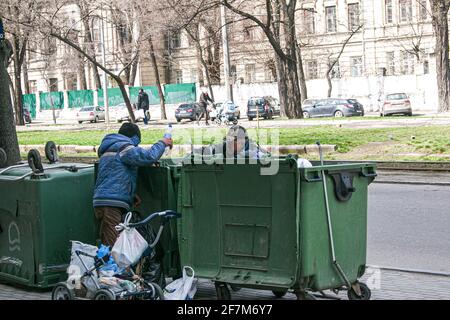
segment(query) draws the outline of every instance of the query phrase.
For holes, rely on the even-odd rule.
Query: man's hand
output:
[[[166,146],[170,147],[171,150],[173,147],[173,140],[170,138],[163,138],[162,141]]]
[[[141,198],[137,195],[135,195],[134,200],[134,205],[136,208],[140,206],[142,202]]]

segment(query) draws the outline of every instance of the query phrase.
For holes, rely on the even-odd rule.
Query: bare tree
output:
[[[250,10],[253,6],[251,1],[224,0],[219,2],[224,5],[233,12],[254,22],[263,31],[276,54],[279,95],[283,113],[290,118],[303,118],[301,106],[301,95],[299,83],[297,59],[298,59],[295,15],[297,4],[297,0],[280,0],[266,1],[265,8],[264,19],[260,18]]]
[[[30,23],[35,19],[36,1],[30,1],[25,4],[22,2],[15,0],[5,0],[0,3],[0,16],[8,23],[7,34],[13,49],[13,55],[14,69],[13,76],[14,106],[16,116],[15,119],[17,125],[24,125],[23,107],[22,96],[23,92],[22,87],[22,67],[25,60],[25,56],[29,34],[22,26],[22,22]]]
[[[430,0],[432,23],[436,39],[436,50],[435,48],[436,59],[437,79],[439,103],[438,112],[445,112],[450,111],[450,75],[449,52],[449,37],[448,14],[450,7],[450,1],[446,0]]]
[[[12,47],[8,40],[4,39],[0,39],[0,148],[4,149],[7,157],[6,165],[13,165],[20,161],[20,154],[16,130],[15,127],[14,116],[11,99],[8,72],[7,73],[8,62],[12,54]],[[2,22],[1,17],[0,19],[0,25]]]
[[[329,54],[328,59],[327,69],[326,73],[326,77],[328,85],[327,97],[331,97],[332,90],[333,86],[332,85],[331,74],[334,68],[339,61],[339,60],[343,53],[347,45],[356,33],[357,33],[362,29],[363,25],[359,25],[356,29],[352,30],[348,36],[341,45],[338,53],[335,57],[333,53]]]

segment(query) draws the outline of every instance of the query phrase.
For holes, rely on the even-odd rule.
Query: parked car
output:
[[[197,111],[198,107],[194,103],[190,103],[188,104],[181,104],[175,111],[175,117],[177,121],[178,122],[179,122],[183,119],[188,119],[192,121],[195,121],[198,110]]]
[[[130,119],[129,112],[127,108],[125,103],[123,103],[118,105],[110,107],[110,120],[119,122],[120,123],[124,121],[129,121]],[[136,105],[132,105],[133,110],[136,122],[143,121],[144,117],[144,110],[140,109],[139,111],[135,106]],[[147,115],[148,119],[150,119],[150,112],[148,112]]]
[[[273,97],[269,96],[262,97],[252,97],[248,100],[247,107],[247,116],[249,121],[251,121],[258,116],[267,119],[272,119],[273,116],[280,115],[280,105],[277,99]]]
[[[86,107],[82,107],[77,113],[77,119],[80,124],[83,122],[88,121],[97,123],[101,120],[105,120],[105,113],[104,109],[98,106],[88,106]]]
[[[364,109],[362,104],[355,99],[329,98],[325,99],[321,99],[315,100],[312,104],[311,102],[303,105],[303,114],[304,118],[325,117],[330,117],[332,116],[337,117],[364,116]]]
[[[240,111],[239,106],[237,106],[231,101],[224,101],[226,102],[222,102],[216,103],[214,104],[214,108],[209,114],[210,119],[213,121],[216,119],[217,115],[221,113],[224,105],[226,104],[227,113],[231,115],[233,115],[234,118],[239,119],[240,119]]]
[[[318,100],[316,99],[307,99],[303,101],[302,106],[303,109],[309,107],[311,107],[316,104]]]
[[[411,103],[408,97],[405,93],[395,93],[386,95],[382,102],[380,116],[385,116],[397,114],[401,114],[409,116],[412,116],[412,110]]]

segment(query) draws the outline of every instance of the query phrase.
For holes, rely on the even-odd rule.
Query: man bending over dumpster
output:
[[[230,128],[226,136],[224,137],[223,142],[215,145],[204,147],[200,150],[195,150],[194,154],[211,155],[219,155],[225,158],[235,159],[239,158],[256,159],[263,159],[270,156],[269,152],[263,149],[255,142],[249,138],[247,131],[243,126],[235,125]]]
[[[158,161],[163,154],[167,146],[172,147],[173,143],[172,139],[163,139],[154,144],[150,149],[145,149],[138,146],[141,141],[141,132],[137,125],[130,123],[124,123],[117,134],[109,134],[105,136],[98,151],[99,158],[100,158],[97,178],[94,193],[93,204],[96,218],[100,221],[100,236],[103,244],[112,247],[118,237],[118,233],[115,228],[121,221],[122,214],[129,212],[133,205],[139,206],[140,202],[139,197],[135,195],[137,182],[138,167],[151,165]]]

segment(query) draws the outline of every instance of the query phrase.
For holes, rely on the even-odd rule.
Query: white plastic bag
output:
[[[87,289],[92,290],[96,290],[95,282],[89,277],[86,277],[81,281],[80,277],[87,271],[93,267],[95,262],[93,258],[82,255],[77,256],[75,252],[78,251],[82,252],[91,256],[96,256],[98,248],[94,246],[77,241],[72,241],[71,258],[70,265],[67,270],[68,276],[67,284],[75,288],[79,289],[82,283]],[[81,261],[82,259],[88,270],[86,270]],[[93,272],[95,278],[97,275],[95,269]]]
[[[312,167],[311,161],[310,163],[308,160],[301,158],[300,157],[297,161],[297,164],[298,168],[308,168]]]
[[[172,282],[164,288],[164,294],[165,300],[192,300],[197,290],[197,279],[193,278],[195,274],[193,269],[187,265],[183,269],[183,277]],[[187,273],[187,270],[189,270],[191,274],[190,277]]]
[[[123,224],[116,226],[116,230],[120,231],[123,230],[120,234],[111,251],[112,256],[117,265],[121,268],[125,268],[133,265],[138,262],[144,252],[148,247],[148,243],[135,228],[129,228],[128,226],[130,221],[132,217],[132,213],[130,211],[127,215]]]

